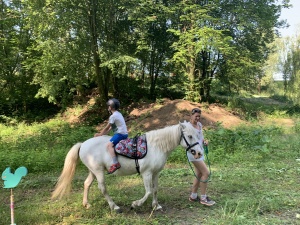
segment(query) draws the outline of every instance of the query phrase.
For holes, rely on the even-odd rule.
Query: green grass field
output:
[[[162,211],[152,211],[150,197],[142,207],[130,210],[131,202],[140,198],[144,195],[144,189],[141,177],[137,175],[126,177],[117,177],[113,175],[106,175],[108,190],[113,199],[122,209],[124,213],[118,214],[111,212],[107,203],[98,189],[95,181],[92,186],[89,198],[92,206],[88,211],[82,205],[83,183],[87,175],[87,169],[80,163],[73,182],[73,188],[70,196],[59,201],[51,201],[50,196],[63,165],[65,155],[74,143],[90,138],[96,131],[89,126],[72,126],[65,122],[58,119],[41,124],[8,126],[0,125],[1,142],[0,151],[0,166],[2,171],[9,166],[14,170],[20,166],[27,166],[29,173],[13,191],[15,203],[15,224],[30,225],[111,224],[207,224],[225,225],[256,224],[300,224],[300,140],[299,135],[300,125],[297,118],[294,127],[285,127],[280,124],[262,125],[256,122],[232,129],[226,129],[222,127],[212,130],[205,130],[205,136],[210,140],[209,153],[212,175],[208,191],[209,196],[218,203],[212,207],[207,207],[187,201],[193,178],[193,174],[187,162],[183,148],[177,148],[170,157],[165,168],[160,174],[158,200],[163,207]],[[0,224],[10,224],[10,190],[3,188],[0,193]]]

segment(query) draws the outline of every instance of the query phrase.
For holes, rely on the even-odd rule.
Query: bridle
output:
[[[183,138],[185,142],[188,147],[186,148],[186,152],[190,150],[190,149],[200,143],[198,142],[196,142],[190,145],[186,139],[183,133],[183,131],[181,131],[181,136],[180,140]],[[194,156],[196,152],[196,151],[192,149],[191,152]]]

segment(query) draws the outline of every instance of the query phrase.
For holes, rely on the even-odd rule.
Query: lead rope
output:
[[[210,179],[211,177],[211,173],[210,162],[208,156],[208,146],[206,145],[204,145],[204,151],[206,160],[207,159],[209,170],[209,175],[207,179],[205,180],[203,180],[199,179],[195,173],[190,161],[188,159],[187,152],[189,151],[186,151],[187,160],[188,160],[190,167],[193,172],[194,175],[199,182],[207,183]]]

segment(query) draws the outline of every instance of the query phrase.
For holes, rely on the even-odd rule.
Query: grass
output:
[[[113,199],[123,210],[122,215],[111,212],[107,203],[98,189],[96,182],[92,185],[89,198],[92,205],[87,211],[82,205],[83,183],[87,175],[87,170],[81,163],[76,172],[71,195],[67,198],[57,201],[51,201],[50,196],[60,172],[66,153],[73,144],[91,136],[95,131],[88,126],[81,126],[73,127],[57,119],[44,124],[9,126],[1,126],[0,166],[3,172],[6,166],[11,166],[13,170],[20,166],[26,166],[30,171],[17,187],[13,189],[15,202],[15,224],[31,225],[112,224],[203,224],[213,225],[268,224],[300,224],[300,195],[299,191],[300,161],[299,123],[294,127],[286,129],[272,125],[261,126],[254,124],[236,128],[231,130],[220,127],[215,130],[208,130],[204,133],[210,140],[209,157],[211,164],[212,178],[209,184],[208,194],[218,203],[212,207],[207,207],[187,201],[193,178],[193,174],[185,158],[184,150],[178,147],[170,156],[165,169],[160,173],[158,200],[163,207],[162,211],[153,212],[150,197],[142,207],[132,210],[130,208],[131,202],[142,197],[144,193],[142,178],[137,175],[126,177],[118,177],[111,175],[106,175],[106,179],[108,190]],[[0,196],[0,224],[10,224],[10,190],[2,189]]]
[[[82,187],[87,171],[82,168],[77,171],[73,186],[73,191],[69,198],[58,201],[50,201],[50,194],[59,173],[55,172],[29,174],[14,191],[15,195],[15,208],[16,222],[20,224],[153,224],[297,224],[298,220],[300,199],[299,192],[299,162],[293,157],[286,156],[283,149],[270,157],[268,161],[263,162],[257,159],[254,153],[246,154],[242,153],[217,164],[213,163],[212,169],[213,175],[209,187],[209,193],[218,203],[211,208],[192,203],[187,200],[189,194],[192,178],[192,174],[187,164],[177,164],[169,162],[160,175],[159,198],[160,204],[164,207],[164,211],[152,213],[151,202],[150,198],[141,208],[130,210],[130,204],[134,200],[143,196],[144,192],[141,178],[137,175],[126,177],[107,176],[108,189],[116,202],[123,210],[122,214],[111,213],[107,204],[97,188],[96,182],[92,187],[90,197],[92,208],[88,210],[84,209],[81,204],[82,198]],[[0,220],[1,224],[9,224],[9,191],[4,189],[0,196],[1,200],[1,215]],[[250,157],[256,160],[249,160]]]

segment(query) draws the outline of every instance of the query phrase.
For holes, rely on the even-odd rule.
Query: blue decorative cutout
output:
[[[27,171],[28,172],[26,167],[20,167],[16,170],[14,174],[12,173],[10,167],[9,167],[5,169],[5,170],[2,174],[2,178],[4,181],[4,188],[13,188],[17,186],[21,180],[22,177],[27,175]]]

